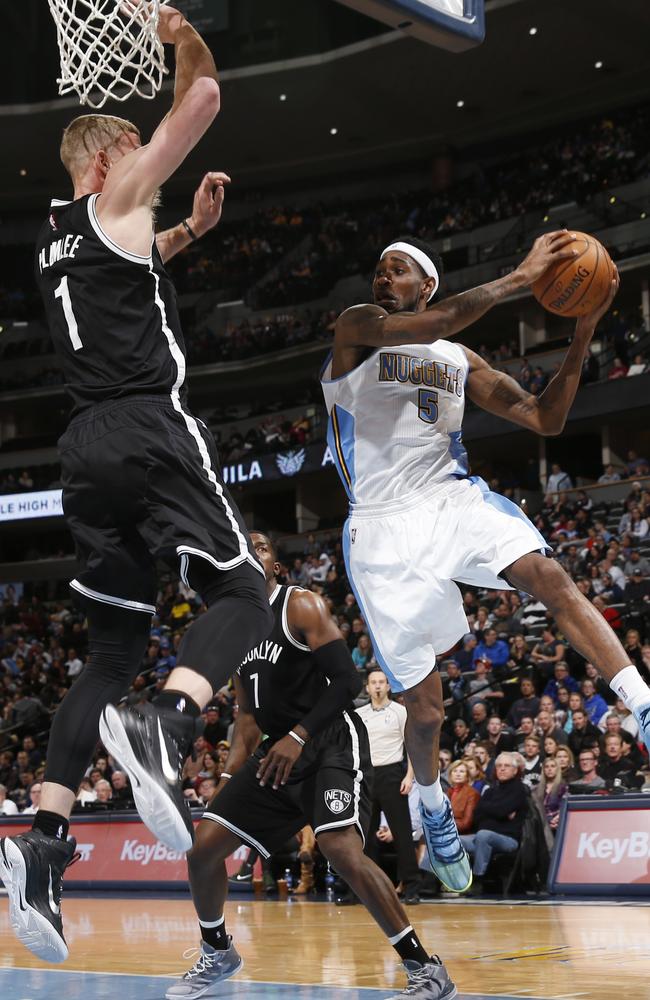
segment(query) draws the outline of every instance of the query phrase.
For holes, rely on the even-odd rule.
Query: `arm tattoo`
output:
[[[473,315],[478,310],[486,310],[494,303],[495,298],[491,291],[484,286],[480,286],[453,297],[445,303],[453,308],[455,318],[463,319],[469,315]]]
[[[509,376],[505,376],[500,372],[495,379],[492,391],[492,398],[504,403],[509,407],[517,406],[523,410],[529,412],[536,408],[535,397],[531,397],[530,395],[520,388],[518,384]]]

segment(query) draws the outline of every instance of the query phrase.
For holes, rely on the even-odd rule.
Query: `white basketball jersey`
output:
[[[441,340],[433,344],[378,348],[354,370],[336,379],[331,376],[332,359],[328,359],[321,375],[321,382],[329,415],[328,442],[336,465],[351,502],[356,505],[373,505],[402,499],[425,490],[433,484],[468,476],[467,456],[462,443],[461,428],[464,410],[464,388],[469,365],[461,346]]]

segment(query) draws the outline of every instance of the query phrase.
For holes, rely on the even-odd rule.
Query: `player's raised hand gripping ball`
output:
[[[545,273],[533,283],[532,290],[535,297],[545,309],[557,315],[569,317],[581,317],[597,312],[610,298],[615,269],[608,252],[594,236],[576,231],[573,247],[577,252],[572,260],[559,260],[551,265]]]

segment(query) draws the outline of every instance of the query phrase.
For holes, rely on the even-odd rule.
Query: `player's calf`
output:
[[[320,850],[328,859],[337,872],[345,879],[376,921],[403,962],[409,981],[406,990],[398,995],[419,997],[423,1000],[452,1000],[456,995],[456,988],[439,958],[430,956],[418,938],[390,880],[378,865],[363,853],[361,841],[356,830],[351,827],[322,833],[318,837]]]

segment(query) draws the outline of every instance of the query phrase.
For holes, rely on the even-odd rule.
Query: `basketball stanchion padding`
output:
[[[150,99],[158,94],[166,71],[163,46],[158,35],[158,23],[161,0],[47,0],[56,26],[60,57],[61,75],[58,79],[59,94],[77,93],[80,103],[100,109],[109,98],[123,102],[134,94]]]

